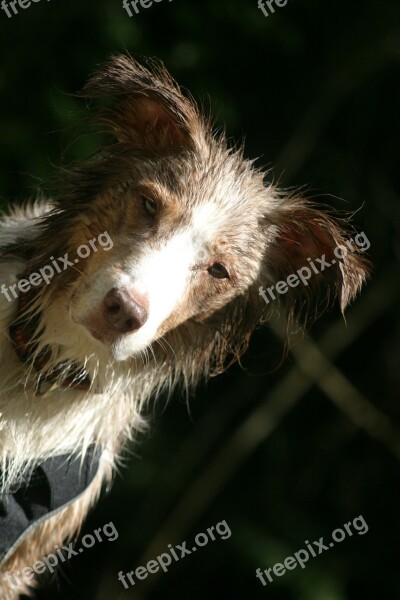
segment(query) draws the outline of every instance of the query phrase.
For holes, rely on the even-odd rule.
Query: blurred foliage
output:
[[[161,57],[177,80],[216,116],[216,126],[225,127],[234,140],[245,136],[246,155],[260,157],[259,165],[274,166],[273,177],[284,185],[310,184],[315,197],[336,208],[357,212],[354,224],[370,238],[374,273],[361,298],[347,314],[347,327],[337,310],[325,315],[310,331],[317,344],[329,331],[339,345],[354,325],[358,333],[331,358],[340,374],[396,427],[400,420],[398,357],[400,349],[398,263],[400,253],[399,154],[399,112],[400,6],[397,0],[323,3],[312,0],[292,0],[266,19],[257,7],[257,0],[163,0],[130,19],[118,0],[41,0],[10,19],[0,13],[1,170],[0,193],[4,203],[34,196],[61,157],[68,161],[92,153],[92,141],[85,137],[68,147],[68,127],[74,129],[84,106],[74,95],[90,73],[112,53],[127,49],[135,55]],[[317,378],[307,378],[291,354],[283,361],[284,345],[276,330],[267,327],[257,332],[242,365],[200,389],[188,404],[178,395],[169,403],[160,398],[150,416],[153,426],[121,468],[111,494],[106,494],[85,525],[86,534],[112,520],[121,534],[116,542],[102,542],[62,566],[51,586],[37,594],[41,599],[186,598],[301,600],[378,600],[397,597],[400,542],[399,494],[400,464],[392,443],[384,444],[384,434],[373,437],[356,421],[340,410]],[[129,571],[165,550],[168,543],[179,543],[225,519],[233,532],[228,540],[216,541],[171,566],[167,574],[154,575],[125,593],[116,573]],[[266,569],[304,546],[304,540],[317,540],[362,513],[370,528],[366,535],[347,537],[341,544],[263,588],[255,576],[256,568]],[[279,411],[259,420],[262,436],[257,426],[241,427],[274,397]],[[339,384],[332,394],[342,400]],[[295,399],[279,414],[289,396]]]

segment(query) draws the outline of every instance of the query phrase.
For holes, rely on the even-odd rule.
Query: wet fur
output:
[[[210,122],[201,115],[194,102],[183,94],[161,65],[152,63],[150,71],[127,56],[117,56],[91,78],[81,95],[89,99],[108,99],[99,111],[91,108],[93,120],[108,137],[108,143],[93,159],[60,172],[59,186],[51,205],[40,199],[37,204],[14,210],[0,222],[0,282],[14,283],[18,273],[38,271],[52,256],[75,255],[77,247],[108,230],[115,245],[107,255],[101,251],[63,272],[39,290],[28,314],[41,314],[41,327],[37,332],[38,350],[49,345],[53,352],[48,367],[63,360],[84,366],[92,379],[90,392],[63,389],[61,375],[59,387],[40,396],[34,394],[39,374],[18,360],[6,335],[18,305],[0,296],[0,326],[3,333],[0,344],[0,459],[4,469],[3,492],[13,485],[30,469],[50,456],[78,450],[82,455],[93,442],[103,449],[103,468],[83,498],[38,529],[0,569],[0,598],[18,598],[18,591],[6,590],[1,573],[30,566],[78,530],[86,513],[99,494],[102,482],[111,480],[113,468],[126,442],[145,427],[144,410],[147,402],[166,390],[169,394],[177,387],[188,389],[211,374],[220,373],[246,350],[251,334],[258,325],[268,319],[271,309],[259,295],[259,287],[271,285],[306,264],[307,257],[333,256],[333,249],[348,238],[350,230],[347,222],[334,218],[300,197],[264,183],[264,174],[243,158],[241,149],[230,149],[224,136],[214,136]],[[201,252],[228,261],[232,275],[229,282],[214,282],[208,277],[204,265],[197,264],[181,299],[160,326],[151,345],[126,360],[118,360],[82,326],[70,320],[71,307],[85,302],[85,287],[107,268],[111,276],[119,276],[128,254],[133,261],[142,254],[144,244],[157,247],[179,230],[191,232],[193,214],[205,204],[211,204],[217,216]],[[336,268],[313,278],[308,287],[300,286],[282,297],[290,318],[307,318],[337,293],[342,310],[358,292],[366,276],[366,263],[358,253],[349,254]],[[161,197],[163,218],[148,226],[141,212],[139,198],[144,193]]]

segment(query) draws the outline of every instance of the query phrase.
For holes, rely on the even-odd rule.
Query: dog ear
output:
[[[151,151],[169,153],[181,148],[196,149],[203,145],[206,126],[201,118],[194,102],[183,95],[179,87],[161,63],[153,62],[151,72],[128,55],[115,56],[96,74],[91,77],[79,95],[88,99],[101,98],[111,98],[111,106],[101,111],[98,121],[114,134],[121,143],[133,144]]]
[[[266,290],[267,303],[272,303],[275,297],[283,300],[287,305],[289,313],[295,317],[307,313],[314,304],[318,310],[321,300],[329,301],[332,291],[338,296],[340,307],[342,312],[359,291],[369,272],[369,263],[361,254],[371,246],[364,233],[356,234],[349,226],[347,221],[333,217],[305,201],[294,197],[284,199],[275,215],[267,218],[267,237],[269,241],[264,273],[264,286],[273,286],[272,295]],[[277,286],[282,281],[286,283]]]

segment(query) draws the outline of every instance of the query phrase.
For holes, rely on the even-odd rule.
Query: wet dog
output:
[[[1,345],[0,450],[2,476],[3,540],[0,544],[0,597],[13,599],[36,584],[30,567],[75,534],[104,484],[111,479],[114,465],[126,442],[143,428],[145,405],[164,391],[172,391],[178,384],[189,389],[201,379],[221,371],[244,352],[254,329],[268,318],[271,309],[259,292],[319,257],[334,260],[334,250],[349,238],[346,222],[334,218],[293,192],[288,193],[264,182],[264,173],[243,157],[242,150],[229,147],[224,135],[214,135],[210,122],[158,63],[147,69],[128,56],[116,56],[90,79],[80,95],[90,100],[94,118],[108,138],[103,148],[91,160],[62,171],[59,189],[50,203],[43,201],[13,211],[0,222],[0,284],[19,293],[0,296]],[[282,299],[290,316],[304,316],[332,291],[337,292],[342,310],[358,292],[366,276],[366,263],[357,250],[337,260],[335,266],[290,289]],[[17,587],[3,575],[17,570],[25,575]],[[53,275],[47,283],[41,275],[45,266],[53,265]],[[107,250],[93,241],[110,239]]]

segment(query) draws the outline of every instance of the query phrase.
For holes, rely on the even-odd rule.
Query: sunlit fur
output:
[[[224,368],[243,353],[256,326],[267,319],[271,309],[259,295],[259,287],[269,285],[296,271],[309,257],[332,256],[333,249],[347,238],[346,226],[292,193],[286,193],[264,182],[264,174],[243,158],[241,149],[230,149],[224,136],[214,136],[209,121],[202,116],[192,100],[186,98],[161,65],[153,65],[149,71],[127,56],[115,57],[91,79],[81,94],[84,98],[108,98],[108,105],[94,114],[94,119],[109,136],[109,142],[89,161],[60,171],[59,187],[50,204],[40,198],[35,204],[14,210],[0,222],[0,283],[14,284],[18,273],[39,271],[51,258],[66,255],[74,259],[77,248],[107,230],[114,246],[106,252],[101,248],[77,265],[57,274],[48,286],[40,287],[26,314],[40,314],[41,321],[37,331],[38,354],[46,345],[53,352],[45,370],[64,361],[84,367],[92,380],[90,392],[64,388],[62,379],[34,394],[40,374],[31,366],[19,361],[8,340],[8,328],[16,313],[18,301],[0,296],[0,325],[3,333],[0,344],[0,455],[3,471],[3,492],[14,486],[25,472],[52,455],[76,452],[83,454],[91,443],[103,449],[102,472],[81,500],[41,527],[23,544],[3,567],[3,571],[29,566],[78,529],[103,480],[109,480],[124,443],[145,427],[146,405],[165,391],[169,393],[178,386],[184,390]],[[337,292],[342,309],[356,295],[366,275],[365,261],[356,253],[351,253],[336,267],[282,296],[289,316],[307,316],[328,297],[330,290]],[[100,330],[102,299],[111,287],[130,286],[149,300],[149,319],[140,330],[118,338],[108,338],[108,333]],[[224,264],[230,279],[214,279],[208,271],[213,262]],[[152,197],[159,207],[155,218],[151,218],[142,205],[145,197]],[[0,598],[18,598],[17,592],[5,589],[0,570]]]

